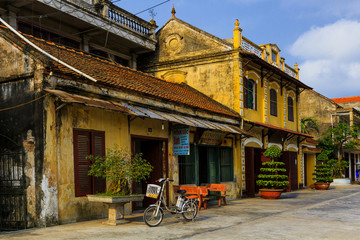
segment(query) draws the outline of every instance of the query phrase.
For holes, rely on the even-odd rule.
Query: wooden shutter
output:
[[[220,181],[220,172],[219,153],[219,149],[214,147],[208,147],[207,150],[207,159],[208,177],[208,183],[219,183]]]
[[[233,173],[233,149],[231,148],[221,148],[220,151],[220,180],[221,182],[232,181],[234,180]]]
[[[247,78],[244,78],[243,80],[243,84],[244,100],[244,106],[245,108],[249,108],[249,95],[248,84],[249,82]]]
[[[90,143],[90,132],[74,130],[74,139],[73,137],[74,145],[74,170],[75,170],[74,174],[75,180],[75,196],[77,197],[82,196],[86,196],[87,194],[91,194],[91,178],[88,174],[89,166],[89,160],[85,157],[91,154]]]
[[[92,132],[92,155],[95,156],[105,156],[105,133],[103,132]],[[102,178],[93,177],[93,193],[105,192],[106,188],[106,179]]]
[[[254,94],[255,102],[254,100],[255,103],[254,110],[257,110],[257,85],[255,81],[254,84]]]
[[[293,99],[290,97],[288,97],[288,121],[292,121],[293,123],[294,119],[294,114]]]
[[[270,115],[277,116],[277,94],[275,90],[274,89],[270,89]]]

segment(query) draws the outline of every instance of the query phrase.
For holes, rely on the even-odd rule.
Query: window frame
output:
[[[278,116],[277,105],[277,91],[275,89],[271,88],[269,92],[270,98],[270,115],[273,116],[277,117]]]
[[[294,102],[292,98],[292,97],[289,96],[287,99],[288,111],[288,121],[293,122],[294,122]],[[290,103],[291,101],[291,105]]]
[[[244,78],[244,85],[243,83],[244,91],[244,107],[248,109],[257,110],[257,86],[256,82],[252,79],[250,79]],[[251,94],[253,98],[252,105],[253,103],[253,108],[250,107],[250,96]],[[249,88],[250,84],[252,85],[253,90],[251,93],[251,90]]]

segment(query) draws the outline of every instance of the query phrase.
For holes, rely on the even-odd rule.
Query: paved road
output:
[[[176,239],[286,239],[360,239],[360,185],[354,185],[350,187],[339,187],[326,191],[319,191],[308,189],[283,194],[281,199],[273,201],[258,198],[229,201],[229,205],[221,207],[214,205],[207,210],[201,210],[195,222],[185,222],[183,218],[176,218],[168,214],[159,227],[149,228],[143,222],[141,213],[136,214],[126,217],[131,223],[118,226],[106,226],[101,224],[102,220],[84,222],[39,229],[28,230],[10,234],[0,235],[0,239],[34,239],[38,240],[49,239]]]

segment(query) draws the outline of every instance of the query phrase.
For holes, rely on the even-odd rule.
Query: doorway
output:
[[[259,148],[249,147],[245,147],[245,167],[246,189],[246,195],[249,197],[255,197],[255,194],[259,192],[259,188],[256,184],[257,177],[260,173],[261,163],[266,160],[264,160],[264,156],[262,154],[263,150]]]
[[[132,154],[142,154],[142,158],[146,159],[153,167],[153,169],[148,179],[139,183],[133,183],[133,192],[144,194],[146,193],[147,184],[154,184],[159,178],[163,178],[168,177],[168,172],[167,149],[167,139],[156,138],[152,138],[140,136],[132,136]],[[139,202],[133,203],[133,210],[145,208],[151,204],[155,204],[156,199],[149,198],[145,197],[143,201]]]

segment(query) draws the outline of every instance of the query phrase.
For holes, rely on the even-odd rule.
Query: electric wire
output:
[[[152,9],[159,6],[164,4],[170,1],[171,0],[167,0],[165,1],[160,3],[152,7],[146,9],[135,14],[133,15],[137,15],[144,12]]]
[[[50,94],[51,93],[47,93],[37,98],[27,102],[14,106],[2,109],[0,109],[0,113],[2,111],[10,110],[16,108],[21,107],[25,105],[29,104],[38,100]]]

